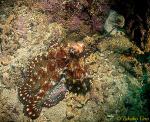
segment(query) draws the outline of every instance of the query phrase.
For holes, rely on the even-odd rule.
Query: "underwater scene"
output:
[[[150,122],[150,0],[63,0],[0,0],[0,122]]]

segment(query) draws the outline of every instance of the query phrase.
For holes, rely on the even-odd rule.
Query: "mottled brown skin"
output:
[[[65,96],[65,94],[67,90],[64,84],[61,80],[61,75],[64,71],[66,77],[68,77],[82,83],[82,81],[86,75],[86,67],[83,60],[82,61],[80,57],[77,56],[84,50],[84,44],[82,43],[71,43],[66,46],[64,45],[58,46],[54,48],[51,50],[46,54],[39,55],[30,61],[27,71],[26,70],[27,77],[23,84],[18,88],[18,93],[20,101],[24,104],[24,109],[23,111],[25,115],[32,119],[35,119],[39,117],[42,110],[42,107],[51,107],[59,103]],[[71,53],[73,54],[70,54],[70,49],[73,49]]]

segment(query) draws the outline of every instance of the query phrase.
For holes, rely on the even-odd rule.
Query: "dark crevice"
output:
[[[145,46],[147,42],[147,34],[149,27],[148,18],[150,14],[150,1],[148,0],[139,1],[135,0],[116,0],[115,4],[112,5],[111,8],[112,9],[123,15],[125,18],[125,28],[128,35],[131,39],[141,50],[145,50]]]

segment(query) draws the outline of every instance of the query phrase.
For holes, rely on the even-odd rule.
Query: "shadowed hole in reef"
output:
[[[125,26],[126,32],[129,36],[140,49],[143,50],[145,49],[145,45],[147,42],[147,33],[149,29],[150,23],[148,23],[148,19],[150,14],[150,1],[148,0],[139,1],[135,0],[116,0],[115,4],[112,5],[111,8],[112,9],[123,15],[125,19]]]
[[[130,117],[132,113],[133,113],[131,109],[128,108],[130,108],[134,109],[134,114],[138,114],[138,106],[134,104],[134,101],[132,104],[132,99],[133,100],[137,101],[139,98],[138,104],[140,100],[141,101],[142,101],[141,105],[143,110],[142,110],[145,115],[143,116],[150,116],[150,90],[149,75],[147,70],[145,66],[146,65],[150,63],[150,53],[145,51],[149,50],[145,48],[147,48],[148,40],[148,32],[150,29],[150,0],[138,0],[140,1],[134,0],[115,0],[115,2],[112,6],[111,4],[111,9],[115,10],[116,11],[120,14],[124,16],[125,20],[125,25],[124,27],[126,31],[126,33],[132,42],[144,52],[144,54],[138,54],[132,55],[133,53],[133,51],[130,52],[129,50],[128,54],[134,56],[134,57],[142,66],[142,78],[138,79],[143,85],[140,89],[133,89],[128,93],[130,93],[125,100],[125,107],[128,109],[127,112]],[[132,69],[128,69],[123,63],[122,66],[124,66],[128,73],[135,77],[136,72],[133,72]],[[137,96],[133,99],[132,98],[132,96],[136,96],[135,95]],[[133,95],[131,95],[135,92],[137,94]],[[129,87],[133,87],[131,86],[129,85]]]

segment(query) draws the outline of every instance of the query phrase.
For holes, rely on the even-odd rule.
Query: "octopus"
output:
[[[24,74],[25,74],[25,78],[23,82],[18,88],[18,96],[20,101],[24,106],[23,111],[24,115],[32,119],[36,119],[39,117],[43,107],[49,108],[56,105],[57,104],[65,98],[66,92],[68,92],[68,88],[66,86],[65,82],[69,79],[77,80],[82,82],[87,76],[87,67],[82,59],[78,57],[80,53],[84,50],[84,44],[82,43],[67,43],[69,44],[64,44],[58,45],[51,49],[51,50],[44,54],[39,55],[30,60],[26,70]]]

